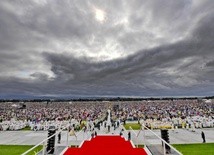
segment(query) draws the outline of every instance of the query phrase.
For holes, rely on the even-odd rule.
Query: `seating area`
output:
[[[125,139],[120,136],[116,136],[107,135],[103,136],[96,136],[96,137],[89,140],[84,141],[81,147],[79,148],[68,148],[64,154],[65,155],[86,155],[90,154],[97,155],[138,155],[147,155],[147,154],[143,148],[134,148],[131,143],[130,141],[126,141]]]

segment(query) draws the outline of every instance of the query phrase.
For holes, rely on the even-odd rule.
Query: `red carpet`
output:
[[[133,148],[130,142],[129,141],[125,141],[125,139],[120,137],[121,136],[98,136],[89,141],[85,141],[82,146],[81,148],[68,148],[68,150],[63,154],[66,155],[147,155],[143,148]]]

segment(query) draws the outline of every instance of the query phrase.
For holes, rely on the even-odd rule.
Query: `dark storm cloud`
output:
[[[127,89],[134,83],[140,84],[132,89],[139,86],[152,90],[155,89],[175,87],[200,85],[206,82],[206,83],[213,82],[212,79],[213,74],[207,70],[203,61],[208,61],[202,57],[210,58],[214,56],[214,54],[210,50],[214,49],[214,45],[208,43],[212,40],[212,23],[207,24],[207,22],[212,21],[214,16],[208,16],[205,18],[198,21],[200,24],[193,32],[190,38],[173,44],[169,44],[152,49],[137,52],[137,53],[126,58],[104,62],[94,62],[89,58],[74,58],[68,54],[46,54],[48,60],[52,65],[52,71],[61,78],[63,76],[70,77],[68,81],[75,84],[83,82],[91,82],[95,85],[101,81],[104,85],[106,81],[111,81],[114,88],[117,84],[119,88],[122,82],[125,85]],[[171,75],[165,71],[172,66],[175,66],[176,73]],[[145,81],[145,83],[139,83],[139,81]],[[184,62],[186,58],[189,62]],[[210,34],[203,35],[207,33]],[[167,80],[170,82],[165,82]]]
[[[205,65],[208,67],[213,67],[214,65],[214,60],[209,62]]]
[[[214,3],[210,0],[200,2],[196,0],[166,1],[156,2],[158,1],[144,0],[142,1],[111,1],[104,3],[100,1],[38,1],[39,3],[35,1],[2,1],[0,7],[0,87],[0,96],[16,96],[17,94],[29,96],[48,95],[56,95],[60,96],[67,95],[111,95],[118,96],[122,95],[135,96],[153,96],[206,95],[213,95],[214,82],[213,78],[214,74],[213,66],[214,56],[213,50],[214,26]],[[93,7],[103,8],[109,15],[104,23],[99,23],[94,16]],[[122,56],[113,57],[115,53]]]

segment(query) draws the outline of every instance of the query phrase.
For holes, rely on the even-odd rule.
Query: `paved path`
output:
[[[0,144],[24,145],[33,145],[37,144],[46,138],[47,138],[47,131],[0,131]],[[202,143],[201,132],[203,130],[205,134],[207,143],[208,142],[214,142],[214,128],[208,128],[206,129],[198,129],[194,132],[184,129],[178,129],[174,131],[170,130],[169,131],[170,144],[176,144],[197,143]],[[77,140],[75,136],[69,136],[68,140],[68,144],[71,145],[77,145],[81,143],[83,139],[87,139],[91,137],[91,133],[89,132],[86,133],[82,132],[78,134]],[[111,132],[107,133],[107,131],[105,128],[101,127],[101,131],[97,130],[98,135],[101,134],[115,134],[119,135],[121,129],[117,129],[114,131],[111,127]],[[131,133],[133,142],[135,143],[139,143],[143,144],[143,132],[141,132],[138,139],[137,140],[135,135],[132,131]],[[56,145],[62,146],[67,144],[67,132],[63,130],[62,134],[62,138],[61,143]],[[157,138],[147,131],[146,130],[146,135],[149,139],[155,143],[157,141],[159,144],[159,140],[157,140]],[[160,136],[160,130],[153,130],[154,132]],[[126,139],[127,137],[127,132],[123,131],[125,132],[123,134]],[[133,132],[137,133],[140,131],[135,131]]]
[[[206,138],[206,142],[207,142],[211,143],[210,142],[214,143],[214,128],[208,128],[204,129],[196,129],[196,131],[194,132],[184,129],[180,129],[176,131],[173,132],[172,129],[169,133],[170,141],[172,144],[178,144],[195,143],[202,143],[201,132],[202,131],[204,131]]]

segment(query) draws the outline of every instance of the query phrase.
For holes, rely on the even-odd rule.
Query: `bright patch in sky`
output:
[[[104,22],[106,16],[104,11],[100,9],[95,8],[95,16],[96,20],[100,22]]]

